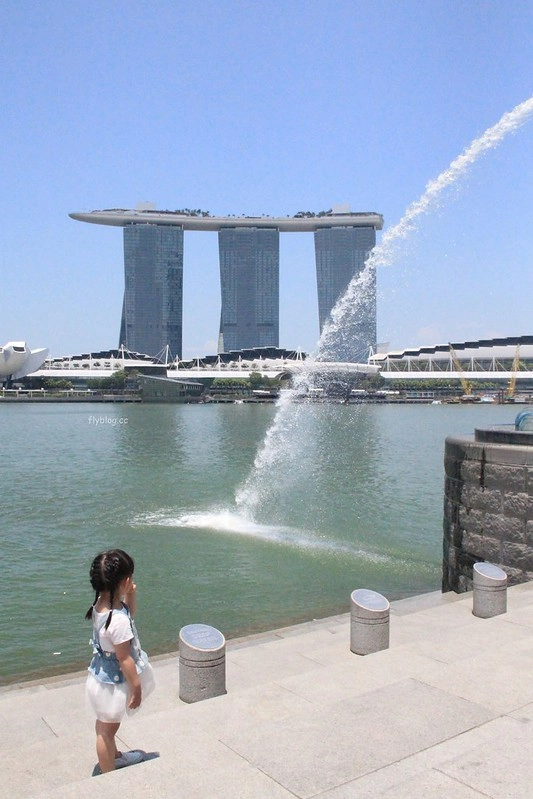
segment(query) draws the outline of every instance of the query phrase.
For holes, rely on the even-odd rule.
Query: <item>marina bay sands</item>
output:
[[[123,227],[125,287],[118,346],[153,356],[168,348],[174,357],[182,357],[184,231],[218,231],[221,296],[221,308],[218,341],[218,353],[258,347],[279,347],[279,234],[287,232],[312,232],[314,237],[319,326],[321,331],[338,299],[345,291],[351,279],[362,271],[376,240],[376,231],[383,228],[383,217],[377,213],[355,213],[345,206],[334,206],[332,210],[317,213],[303,212],[287,217],[212,216],[207,212],[199,210],[164,211],[141,207],[135,210],[113,209],[69,214],[76,221]],[[374,273],[371,288],[361,306],[360,341],[346,341],[335,357],[343,361],[358,361],[376,344],[376,294]]]

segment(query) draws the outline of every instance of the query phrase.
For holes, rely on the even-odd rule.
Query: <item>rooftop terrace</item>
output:
[[[247,228],[276,229],[282,232],[312,232],[321,228],[342,227],[371,227],[380,231],[383,226],[383,215],[373,212],[345,212],[341,213],[323,212],[316,214],[309,212],[300,212],[294,216],[279,217],[265,216],[211,216],[206,212],[196,212],[149,210],[106,209],[83,212],[76,212],[68,214],[74,220],[96,224],[124,227],[133,224],[171,225],[180,227],[184,230],[217,231],[226,228]]]

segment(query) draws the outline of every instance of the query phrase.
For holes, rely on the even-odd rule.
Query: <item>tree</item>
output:
[[[123,369],[122,370],[118,370],[108,377],[95,379],[88,379],[87,384],[90,388],[104,390],[123,390],[126,386],[126,382],[137,375],[132,372],[128,372]]]
[[[279,379],[275,378],[271,378],[262,374],[258,372],[251,372],[249,379],[249,386],[254,390],[260,388],[279,388],[280,384]]]
[[[249,388],[249,383],[246,378],[214,378],[212,385],[213,388]]]
[[[71,380],[65,379],[44,378],[42,387],[47,390],[69,390],[73,388],[73,383]]]

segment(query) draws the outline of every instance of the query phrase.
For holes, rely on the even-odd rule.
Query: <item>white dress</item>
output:
[[[86,698],[88,706],[94,713],[98,720],[109,723],[120,723],[126,713],[130,715],[133,711],[127,708],[130,695],[129,686],[126,681],[113,683],[97,679],[90,666],[86,684]],[[113,611],[112,617],[108,629],[103,630],[110,611],[98,612],[93,609],[93,627],[99,640],[99,646],[104,653],[115,653],[117,645],[130,641],[134,642],[132,650],[138,642],[136,631],[127,609]],[[145,661],[140,676],[143,702],[156,685],[151,665]]]

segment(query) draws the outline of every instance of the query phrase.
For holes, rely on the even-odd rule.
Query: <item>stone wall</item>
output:
[[[472,589],[472,567],[475,562],[486,560],[498,565],[507,573],[510,585],[533,579],[533,433],[513,433],[508,429],[494,428],[490,430],[476,430],[474,437],[447,437],[445,447],[445,480],[443,558],[443,591],[463,592]]]

